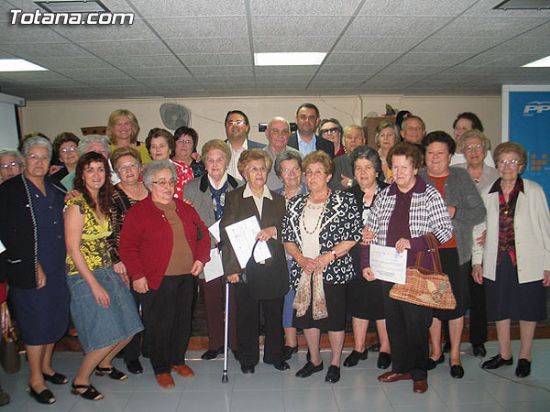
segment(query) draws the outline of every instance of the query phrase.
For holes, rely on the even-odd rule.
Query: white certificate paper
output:
[[[221,256],[221,254],[217,248],[210,249],[210,261],[206,263],[204,267],[204,271],[205,281],[208,282],[215,279],[220,277],[224,274]]]
[[[6,249],[2,242],[0,240],[0,253],[4,252]]]
[[[211,234],[215,239],[216,243],[219,243],[220,241],[220,230],[219,228],[220,220],[218,220],[208,228]]]
[[[394,247],[389,247],[372,244],[370,246],[370,266],[376,278],[393,283],[404,284],[406,283],[407,250],[399,254]]]
[[[228,226],[225,229],[241,268],[244,269],[251,255],[256,239],[257,234],[261,230],[256,216],[251,216],[251,217]],[[261,262],[271,257],[271,254],[265,241],[259,241],[255,250],[254,257],[256,262]]]

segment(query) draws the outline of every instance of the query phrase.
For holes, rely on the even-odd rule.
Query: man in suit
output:
[[[334,157],[334,148],[332,143],[316,135],[315,133],[320,121],[320,116],[318,108],[313,103],[304,103],[298,107],[296,114],[296,121],[298,130],[289,137],[288,145],[300,151],[300,153],[304,156],[316,150],[324,150],[331,158]]]
[[[242,181],[242,177],[237,168],[238,161],[241,154],[244,150],[256,148],[264,148],[266,144],[258,143],[247,138],[250,130],[250,125],[248,117],[245,113],[239,110],[232,110],[227,113],[225,120],[225,128],[227,138],[225,142],[230,146],[231,152],[231,159],[228,168],[228,173],[240,181]]]
[[[268,123],[265,134],[269,144],[263,149],[269,154],[273,161],[273,165],[268,175],[267,181],[267,185],[270,190],[276,191],[283,187],[282,182],[276,174],[274,165],[277,155],[287,150],[297,152],[297,150],[287,145],[290,134],[290,126],[288,121],[282,117],[275,117]]]

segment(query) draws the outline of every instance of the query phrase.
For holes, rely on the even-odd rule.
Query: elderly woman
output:
[[[16,150],[4,149],[0,149],[0,184],[6,181],[10,178],[18,175],[22,173],[24,166],[24,160],[20,153]]]
[[[286,205],[294,196],[306,193],[307,189],[302,182],[302,159],[300,153],[295,151],[287,150],[276,156],[274,168],[277,176],[283,184],[283,187],[276,192],[284,196]],[[285,360],[289,360],[298,350],[298,345],[296,331],[292,324],[293,318],[293,304],[295,292],[291,287],[284,298],[283,313],[283,325],[285,337],[284,356]],[[287,266],[290,273],[292,259],[287,254]]]
[[[53,145],[54,152],[58,157],[63,164],[64,166],[50,176],[59,181],[60,181],[70,173],[74,173],[79,156],[77,150],[80,139],[75,134],[68,132],[63,132],[56,136]]]
[[[65,212],[65,236],[67,251],[67,281],[71,295],[71,315],[85,354],[78,372],[72,384],[72,393],[89,400],[100,400],[104,396],[90,383],[90,376],[93,371],[99,376],[108,376],[112,379],[121,381],[127,379],[127,375],[113,367],[112,360],[122,350],[135,334],[143,329],[138,313],[127,286],[127,279],[124,273],[116,273],[112,263],[112,249],[109,240],[113,230],[110,215],[112,188],[108,161],[102,154],[90,152],[81,156],[77,165],[75,179],[75,189],[83,195],[68,200]]]
[[[352,324],[354,340],[354,349],[344,362],[344,366],[349,367],[356,366],[360,360],[367,359],[368,353],[365,343],[369,320],[375,320],[380,342],[380,347],[377,365],[379,369],[387,369],[391,363],[390,346],[386,328],[382,284],[380,280],[369,282],[362,277],[360,261],[361,245],[358,244],[352,248],[351,253],[354,265],[355,276],[347,285],[347,298],[348,310],[352,317]],[[365,226],[372,207],[377,196],[388,185],[383,180],[382,163],[376,151],[366,146],[358,146],[351,154],[350,158],[357,184],[348,190],[355,198],[363,226]]]
[[[192,169],[193,175],[195,177],[199,177],[203,175],[205,171],[205,166],[202,161],[195,160],[195,158],[199,157],[197,153],[197,148],[199,136],[195,129],[185,126],[183,126],[175,130],[174,134],[175,144],[175,150],[172,159],[175,163],[186,165]]]
[[[120,243],[120,236],[124,220],[128,211],[133,205],[147,197],[148,193],[140,179],[142,171],[141,159],[138,151],[132,147],[128,146],[115,149],[110,159],[115,171],[119,177],[120,181],[114,188],[112,195],[112,199],[113,205],[111,214],[113,226],[114,242],[116,256],[115,261],[120,261],[118,254],[118,250]],[[139,359],[141,348],[141,334],[136,334],[128,345],[123,350],[125,363],[129,372],[136,374],[142,373],[143,369]],[[131,292],[137,305],[139,305],[139,296],[133,289]],[[126,273],[125,268],[123,268],[123,273]]]
[[[194,178],[192,169],[187,164],[170,160],[170,158],[176,149],[176,144],[173,136],[168,130],[157,128],[150,129],[150,131],[146,140],[146,146],[153,160],[168,160],[174,165],[177,175],[177,181],[174,193],[174,197],[182,200],[185,184],[189,182]]]
[[[451,136],[442,131],[435,131],[426,135],[423,140],[426,168],[420,172],[420,176],[429,184],[436,188],[446,203],[453,227],[453,235],[451,239],[439,246],[439,251],[443,272],[448,275],[457,304],[455,310],[434,310],[434,317],[430,331],[432,353],[428,363],[428,369],[432,369],[444,361],[444,356],[441,350],[441,321],[448,321],[450,338],[450,373],[453,378],[463,378],[464,372],[460,359],[460,348],[464,319],[464,314],[468,304],[467,294],[468,280],[471,268],[471,253],[473,240],[472,233],[473,227],[484,220],[486,211],[475,185],[467,172],[463,168],[449,168],[450,161],[455,149],[455,143]]]
[[[0,261],[9,286],[9,297],[26,351],[30,371],[29,380],[29,392],[39,403],[50,404],[55,402],[55,397],[47,387],[45,381],[57,384],[64,384],[68,382],[66,377],[56,372],[51,365],[52,355],[55,342],[62,338],[68,327],[69,319],[69,295],[65,279],[65,251],[63,227],[63,212],[64,190],[55,180],[50,180],[47,176],[52,150],[50,142],[45,138],[37,136],[28,138],[24,143],[22,149],[25,166],[23,174],[12,178],[0,185],[0,240],[7,250],[0,255]]]
[[[486,222],[478,229],[486,231],[486,239],[483,247],[476,243],[474,248],[472,277],[480,284],[484,283],[487,301],[487,320],[495,321],[499,346],[499,353],[481,365],[485,369],[494,369],[513,363],[510,341],[510,330],[511,320],[519,320],[521,341],[518,361],[515,373],[517,377],[526,377],[530,375],[532,355],[531,351],[536,322],[546,318],[546,287],[550,286],[550,216],[545,194],[541,186],[532,181],[520,177],[527,163],[527,153],[521,145],[511,142],[499,144],[495,149],[494,155],[500,177],[492,186],[482,192],[482,197],[487,209]]]
[[[480,193],[489,188],[499,177],[498,171],[494,168],[488,165],[484,161],[490,147],[490,142],[483,132],[475,129],[465,132],[462,136],[460,145],[460,150],[465,156],[466,162],[454,165],[454,166],[466,169],[475,183],[477,188]],[[473,276],[468,276],[469,280],[468,286],[470,295],[469,336],[474,356],[485,357],[487,352],[484,344],[487,340],[487,325],[486,304],[484,286],[475,282]]]
[[[329,141],[333,144],[334,148],[334,157],[342,156],[346,152],[344,147],[342,144],[343,128],[341,124],[338,120],[333,118],[325,119],[320,121],[318,129],[318,135],[324,139]]]
[[[388,165],[387,156],[391,148],[401,140],[399,129],[395,124],[387,120],[382,120],[377,126],[375,138],[375,143],[378,148],[378,153],[382,163],[382,168],[384,176],[384,181],[392,184],[393,180],[391,169]]]
[[[474,113],[470,112],[465,112],[459,114],[453,123],[453,137],[456,143],[457,149],[451,160],[451,166],[465,162],[465,152],[463,151],[464,145],[462,140],[464,134],[472,130],[477,130],[482,133],[484,130],[482,123],[478,116]],[[490,152],[488,152],[484,159],[485,164],[491,167],[495,166],[493,159]],[[487,150],[490,150],[490,142],[488,142]]]
[[[77,150],[79,156],[91,152],[95,152],[101,154],[108,160],[111,152],[109,141],[105,136],[99,135],[88,135],[80,139]],[[74,188],[75,171],[68,173],[63,179],[62,177],[61,182],[68,191],[72,191]],[[118,176],[111,172],[111,180],[112,184],[118,183]],[[110,166],[112,171],[111,164]]]
[[[297,196],[290,200],[283,224],[283,237],[286,252],[293,258],[290,276],[292,288],[296,291],[294,306],[296,310],[293,323],[295,327],[303,329],[311,358],[295,375],[304,378],[322,370],[323,364],[319,349],[320,330],[328,330],[331,347],[331,362],[325,378],[327,382],[334,383],[340,380],[340,363],[345,333],[346,311],[346,285],[353,276],[353,263],[349,251],[361,238],[362,227],[358,208],[353,194],[340,191],[333,191],[327,186],[333,174],[333,163],[329,156],[321,151],[315,151],[306,156],[303,161],[307,187],[310,193]]]
[[[142,164],[148,164],[151,160],[148,151],[144,145],[137,140],[140,128],[137,118],[132,112],[126,109],[117,109],[110,114],[106,133],[111,142],[111,151],[117,148],[129,146],[135,148],[140,154]]]
[[[452,226],[447,208],[436,189],[426,184],[417,174],[422,162],[422,154],[416,145],[408,142],[403,142],[393,146],[388,155],[388,160],[395,181],[379,194],[367,220],[367,229],[374,234],[374,243],[384,246],[395,247],[398,253],[408,250],[407,257],[407,266],[414,266],[418,252],[425,255],[421,263],[424,268],[432,267],[431,259],[428,255],[428,244],[425,236],[434,235],[438,242],[445,243],[452,238]],[[427,390],[428,344],[429,328],[432,322],[432,309],[390,298],[389,293],[393,283],[384,281],[383,285],[386,325],[392,351],[392,371],[379,375],[378,380],[382,382],[394,382],[402,380],[413,380],[413,392],[422,393]],[[362,264],[363,276],[370,281],[377,279],[370,266],[369,246],[362,251]]]
[[[218,139],[214,139],[207,142],[202,149],[202,157],[206,166],[206,173],[202,177],[196,178],[187,184],[184,198],[193,205],[206,226],[210,227],[223,216],[226,196],[239,185],[236,179],[227,173],[228,164],[231,157],[231,151],[226,143]],[[207,360],[213,359],[224,352],[224,319],[225,297],[225,283],[222,276],[205,283],[204,274],[200,275],[200,287],[204,290],[204,294],[209,342],[207,351],[202,354],[201,358]],[[234,295],[231,293],[229,317],[230,342],[229,347],[236,352],[237,344],[235,330],[236,324],[235,319],[235,304]],[[212,237],[210,245],[212,249],[218,247],[216,239]]]
[[[329,183],[329,187],[334,190],[343,190],[352,187],[355,182],[350,157],[351,154],[355,148],[366,143],[365,134],[363,127],[356,125],[352,125],[344,128],[344,146],[345,154],[333,159],[334,163],[334,173],[330,182]]]
[[[272,165],[272,160],[268,153],[260,149],[252,149],[243,151],[239,159],[238,170],[246,181],[246,185],[236,189],[226,195],[224,212],[220,224],[222,258],[225,274],[229,283],[233,284],[237,313],[237,324],[238,360],[241,365],[241,371],[246,374],[255,372],[255,366],[259,361],[259,325],[260,307],[262,307],[265,321],[264,363],[273,365],[277,370],[285,370],[290,367],[283,358],[283,338],[282,319],[283,297],[288,289],[288,276],[281,237],[281,225],[285,210],[284,198],[268,189],[266,184],[268,173]],[[264,262],[265,268],[264,274],[254,271],[243,274],[234,249],[227,235],[226,227],[253,216],[257,218],[260,229],[256,236],[257,240],[266,242],[272,256]]]
[[[144,336],[144,351],[150,359],[158,384],[163,388],[173,388],[175,384],[171,374],[172,370],[184,377],[194,376],[193,371],[185,363],[185,355],[191,331],[192,306],[194,278],[202,272],[205,263],[209,260],[210,238],[206,227],[193,207],[174,197],[174,190],[177,180],[177,174],[173,164],[168,160],[155,160],[145,167],[143,182],[150,194],[147,198],[132,207],[127,214],[123,225],[119,252],[133,282],[133,289],[141,294],[142,316],[145,327]]]

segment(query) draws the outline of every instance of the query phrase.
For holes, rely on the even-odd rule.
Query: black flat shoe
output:
[[[331,383],[335,383],[339,381],[340,379],[340,368],[336,366],[332,365],[328,368],[328,370],[325,379],[325,381]]]
[[[310,376],[315,373],[319,372],[324,369],[323,368],[323,362],[316,366],[312,364],[309,360],[296,374],[297,377],[305,378]]]
[[[217,358],[217,356],[224,353],[224,347],[222,346],[216,349],[210,349],[205,352],[201,355],[201,359],[206,360],[211,360]]]
[[[506,365],[512,365],[513,363],[513,357],[510,357],[510,359],[503,359],[499,353],[483,363],[482,366],[483,369],[496,369]]]
[[[451,377],[458,379],[459,379],[463,378],[464,374],[464,370],[462,366],[458,364],[456,365],[451,365],[450,369],[450,373]]]
[[[58,385],[67,384],[68,380],[66,376],[62,374],[55,372],[51,375],[44,374],[43,372],[43,376],[44,380],[52,383]]]
[[[139,360],[135,359],[127,362],[126,365],[128,371],[133,374],[142,374],[143,372],[143,368]]]
[[[364,350],[363,352],[360,352],[353,350],[350,354],[345,360],[343,364],[346,367],[352,367],[357,365],[360,360],[364,360],[368,358],[368,350]]]
[[[440,364],[444,362],[445,358],[444,354],[442,353],[440,357],[436,360],[431,359],[433,358],[428,358],[428,361],[427,370],[432,370],[436,368],[438,364]]]
[[[284,346],[283,351],[283,356],[284,360],[290,360],[293,354],[297,353],[298,351],[298,345],[297,345],[293,347],[289,346]]]
[[[95,369],[95,375],[100,376],[109,376],[111,379],[121,381],[128,379],[128,376],[124,373],[114,367],[111,367],[105,368],[97,366]]]
[[[285,361],[281,361],[281,362],[273,364],[274,368],[280,371],[284,371],[290,369],[290,368],[289,364]]]
[[[531,362],[526,359],[522,358],[518,359],[518,363],[515,371],[515,375],[518,377],[523,378],[529,376],[531,372]]]
[[[484,344],[474,345],[472,343],[472,351],[474,356],[477,357],[485,357],[487,354],[487,352]]]
[[[73,382],[71,386],[72,386],[71,392],[72,394],[80,396],[85,399],[97,401],[102,399],[105,397],[92,385],[78,385]],[[85,390],[80,392],[80,389]]]
[[[56,400],[53,394],[49,389],[45,389],[38,393],[29,385],[29,388],[28,386],[30,396],[34,398],[38,403],[45,404],[52,404],[56,402]]]
[[[241,365],[241,370],[243,374],[254,374],[255,372],[255,368],[256,367],[252,366]]]
[[[391,364],[391,354],[384,352],[379,352],[379,354],[377,362],[377,367],[380,369],[387,369]]]

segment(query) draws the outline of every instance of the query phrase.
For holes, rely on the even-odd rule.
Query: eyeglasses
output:
[[[46,155],[41,156],[33,154],[30,154],[27,158],[35,162],[43,161],[44,162],[49,162],[50,159],[49,156],[44,156]]]
[[[251,173],[255,174],[260,173],[266,173],[267,171],[266,167],[250,167],[249,169],[248,167],[248,172]]]
[[[60,149],[60,152],[66,154],[64,153],[75,152],[77,151],[77,146],[71,146],[67,148],[64,148]]]
[[[471,152],[475,152],[479,151],[484,147],[480,144],[476,144],[474,145],[467,145],[465,148],[466,151]]]
[[[522,163],[518,160],[514,159],[512,160],[499,160],[497,163],[498,166],[504,168],[507,166],[508,166],[511,168],[517,168]]]
[[[226,123],[227,126],[241,126],[246,124],[246,121],[242,119],[240,120],[228,120]]]
[[[12,162],[8,163],[4,163],[0,164],[0,168],[3,169],[13,169],[18,168],[20,167],[19,163],[15,162]]]
[[[313,170],[306,170],[305,175],[308,177],[313,177],[311,176],[319,177],[327,173],[321,170],[311,171]]]
[[[191,139],[179,139],[175,141],[177,142],[175,143],[186,144],[192,144],[195,142]]]
[[[292,168],[285,168],[281,169],[281,174],[286,175],[293,173],[294,174],[300,174],[301,170],[299,167],[296,167]]]
[[[338,127],[334,127],[334,128],[325,129],[321,130],[321,133],[324,134],[335,134],[340,132],[340,129]]]
[[[153,181],[152,183],[157,185],[162,188],[171,187],[175,186],[177,182],[177,180],[175,179],[171,179],[169,180],[163,180]]]
[[[138,166],[137,164],[133,163],[129,164],[127,164],[119,167],[118,170],[118,171],[123,172],[127,172],[131,170],[137,170]]]

